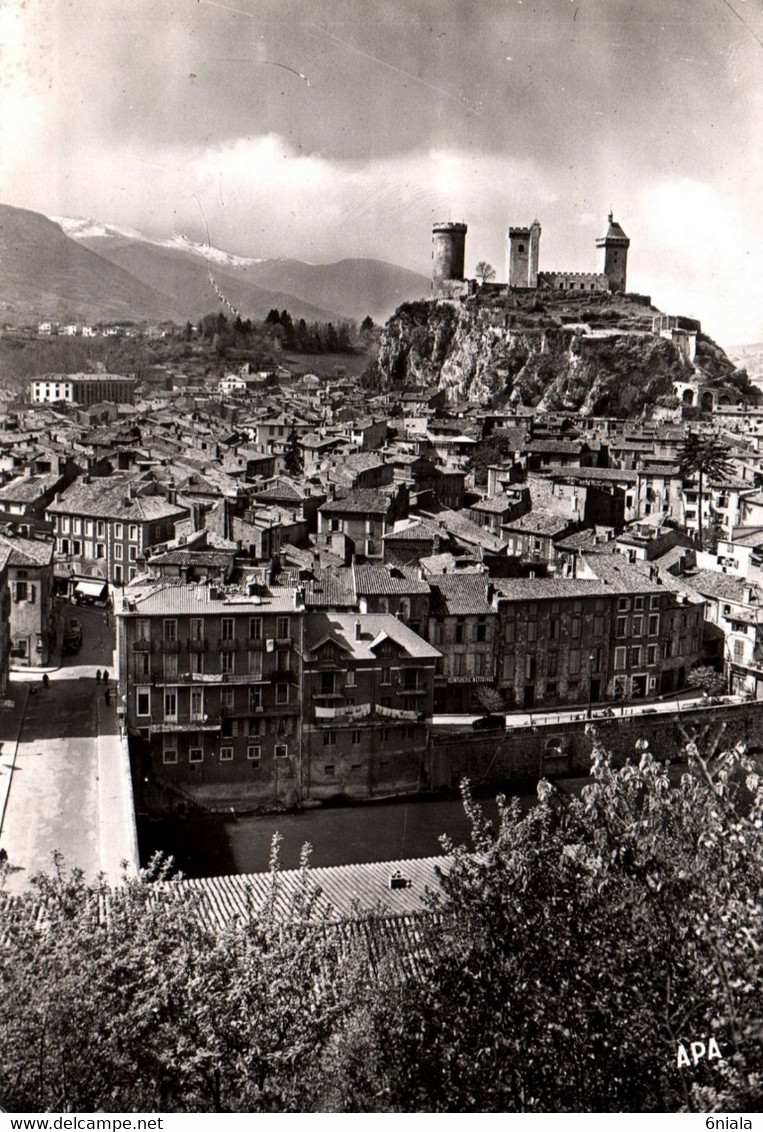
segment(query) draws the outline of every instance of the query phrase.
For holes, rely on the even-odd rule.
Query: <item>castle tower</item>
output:
[[[435,291],[441,283],[451,281],[464,281],[465,245],[467,224],[449,221],[435,224],[433,228],[432,245],[433,271],[432,278]]]
[[[537,218],[529,228],[510,227],[507,236],[507,276],[510,287],[527,288],[537,288],[539,260],[539,247],[541,232],[541,226]]]
[[[630,241],[618,223],[614,221],[612,211],[608,216],[608,228],[606,234],[596,240],[596,246],[599,251],[599,272],[607,276],[609,281],[609,290],[615,292],[626,292],[627,257]]]

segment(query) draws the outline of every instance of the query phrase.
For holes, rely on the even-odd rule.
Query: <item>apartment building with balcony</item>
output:
[[[493,585],[486,573],[457,573],[430,577],[431,594],[427,638],[442,655],[435,677],[435,711],[439,713],[466,712],[480,710],[474,699],[475,689],[481,685],[493,683],[495,674],[495,650],[497,615],[493,602]]]
[[[339,795],[359,798],[414,791],[426,787],[427,725],[433,711],[435,666],[442,654],[391,614],[368,614],[308,612],[305,616],[303,664],[303,800],[326,799]]]
[[[241,797],[253,802],[293,804],[302,796],[300,754],[302,594],[298,588],[245,581],[222,588],[207,583],[185,584],[164,579],[127,586],[117,611],[120,693],[126,728],[141,762],[141,778],[171,793],[203,787],[208,799],[218,791],[223,797],[234,783]]]

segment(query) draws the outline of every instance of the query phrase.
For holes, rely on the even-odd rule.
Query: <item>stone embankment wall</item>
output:
[[[475,784],[571,774],[586,774],[590,768],[591,738],[585,731],[589,721],[595,724],[605,745],[619,764],[636,757],[636,742],[645,739],[655,757],[667,761],[679,760],[689,741],[696,741],[700,752],[708,755],[744,742],[752,755],[763,756],[763,701],[662,713],[619,716],[511,729],[504,732],[467,732],[433,733],[430,738],[428,766],[431,788],[436,790],[457,785],[464,776]]]

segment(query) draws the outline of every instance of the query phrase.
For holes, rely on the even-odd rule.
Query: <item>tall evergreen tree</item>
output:
[[[700,548],[704,546],[703,533],[703,510],[704,488],[707,480],[719,482],[729,478],[732,474],[732,467],[727,457],[727,448],[719,437],[705,435],[695,432],[689,432],[678,454],[678,471],[684,479],[697,476],[698,504],[698,540]]]

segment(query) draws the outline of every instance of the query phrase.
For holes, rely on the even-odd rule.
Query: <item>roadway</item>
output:
[[[27,890],[35,873],[51,871],[55,850],[62,854],[66,869],[80,868],[88,882],[104,870],[111,881],[118,879],[110,842],[117,842],[116,853],[125,847],[124,760],[121,756],[116,714],[113,616],[107,626],[102,610],[64,605],[61,611],[65,618],[78,616],[83,629],[83,644],[78,654],[62,657],[60,668],[48,671],[49,687],[43,687],[39,669],[12,672],[8,696],[16,700],[21,719],[15,756],[9,769],[10,736],[3,745],[3,781],[0,786],[7,798],[0,798],[0,842],[8,855],[7,889],[13,893]],[[105,705],[104,685],[95,681],[96,669],[110,669],[111,705]]]
[[[718,702],[703,701],[701,693],[689,691],[678,696],[663,700],[651,700],[636,704],[631,703],[622,707],[611,705],[594,705],[589,716],[586,707],[578,705],[569,709],[557,709],[513,712],[506,715],[506,729],[534,726],[555,725],[584,720],[594,722],[608,718],[636,717],[658,713],[671,714],[685,710],[695,711],[699,708],[717,706]],[[433,726],[446,729],[467,729],[484,716],[473,714],[435,714],[431,721]],[[744,702],[745,696],[727,695],[719,698],[721,702],[731,704]]]

